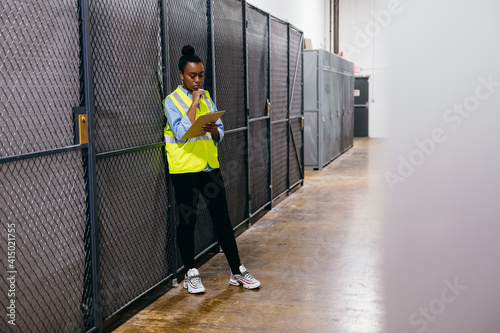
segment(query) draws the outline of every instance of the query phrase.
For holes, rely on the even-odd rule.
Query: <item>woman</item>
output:
[[[182,137],[199,115],[211,112],[218,111],[212,101],[208,92],[201,89],[204,77],[204,67],[201,59],[196,55],[193,46],[187,45],[182,48],[182,56],[179,61],[179,73],[183,83],[163,101],[167,122],[164,132],[169,169],[171,176],[180,213],[177,234],[177,240],[181,256],[186,269],[184,287],[191,293],[204,293],[205,289],[194,263],[194,232],[199,198],[204,199],[215,227],[219,243],[222,248],[231,269],[230,284],[252,289],[260,287],[260,283],[241,265],[237,247],[228,211],[225,188],[217,156],[217,148],[214,142],[220,142],[224,135],[223,125],[220,119],[215,123],[208,123],[202,129],[208,133],[202,136],[181,141]]]

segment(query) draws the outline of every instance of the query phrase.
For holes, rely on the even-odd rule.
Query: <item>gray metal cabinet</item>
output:
[[[304,50],[304,142],[305,166],[321,170],[324,166],[353,146],[354,107],[354,64],[336,55],[323,50]]]

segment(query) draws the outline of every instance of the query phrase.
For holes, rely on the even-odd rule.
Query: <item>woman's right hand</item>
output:
[[[192,91],[192,97],[193,103],[194,103],[198,104],[200,100],[203,96],[204,92],[203,90]]]
[[[198,107],[200,99],[203,95],[204,91],[202,90],[197,90],[192,92],[192,104],[189,109],[187,113],[189,119],[192,124],[195,122],[196,115],[196,111]]]

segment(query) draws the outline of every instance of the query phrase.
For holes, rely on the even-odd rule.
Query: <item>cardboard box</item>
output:
[[[308,38],[304,38],[304,49],[313,49],[312,44],[312,40]]]

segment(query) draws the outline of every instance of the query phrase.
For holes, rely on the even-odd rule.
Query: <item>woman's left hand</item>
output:
[[[207,132],[210,132],[214,141],[218,141],[219,139],[219,135],[218,126],[216,123],[210,122],[201,127],[203,128],[201,129]]]

